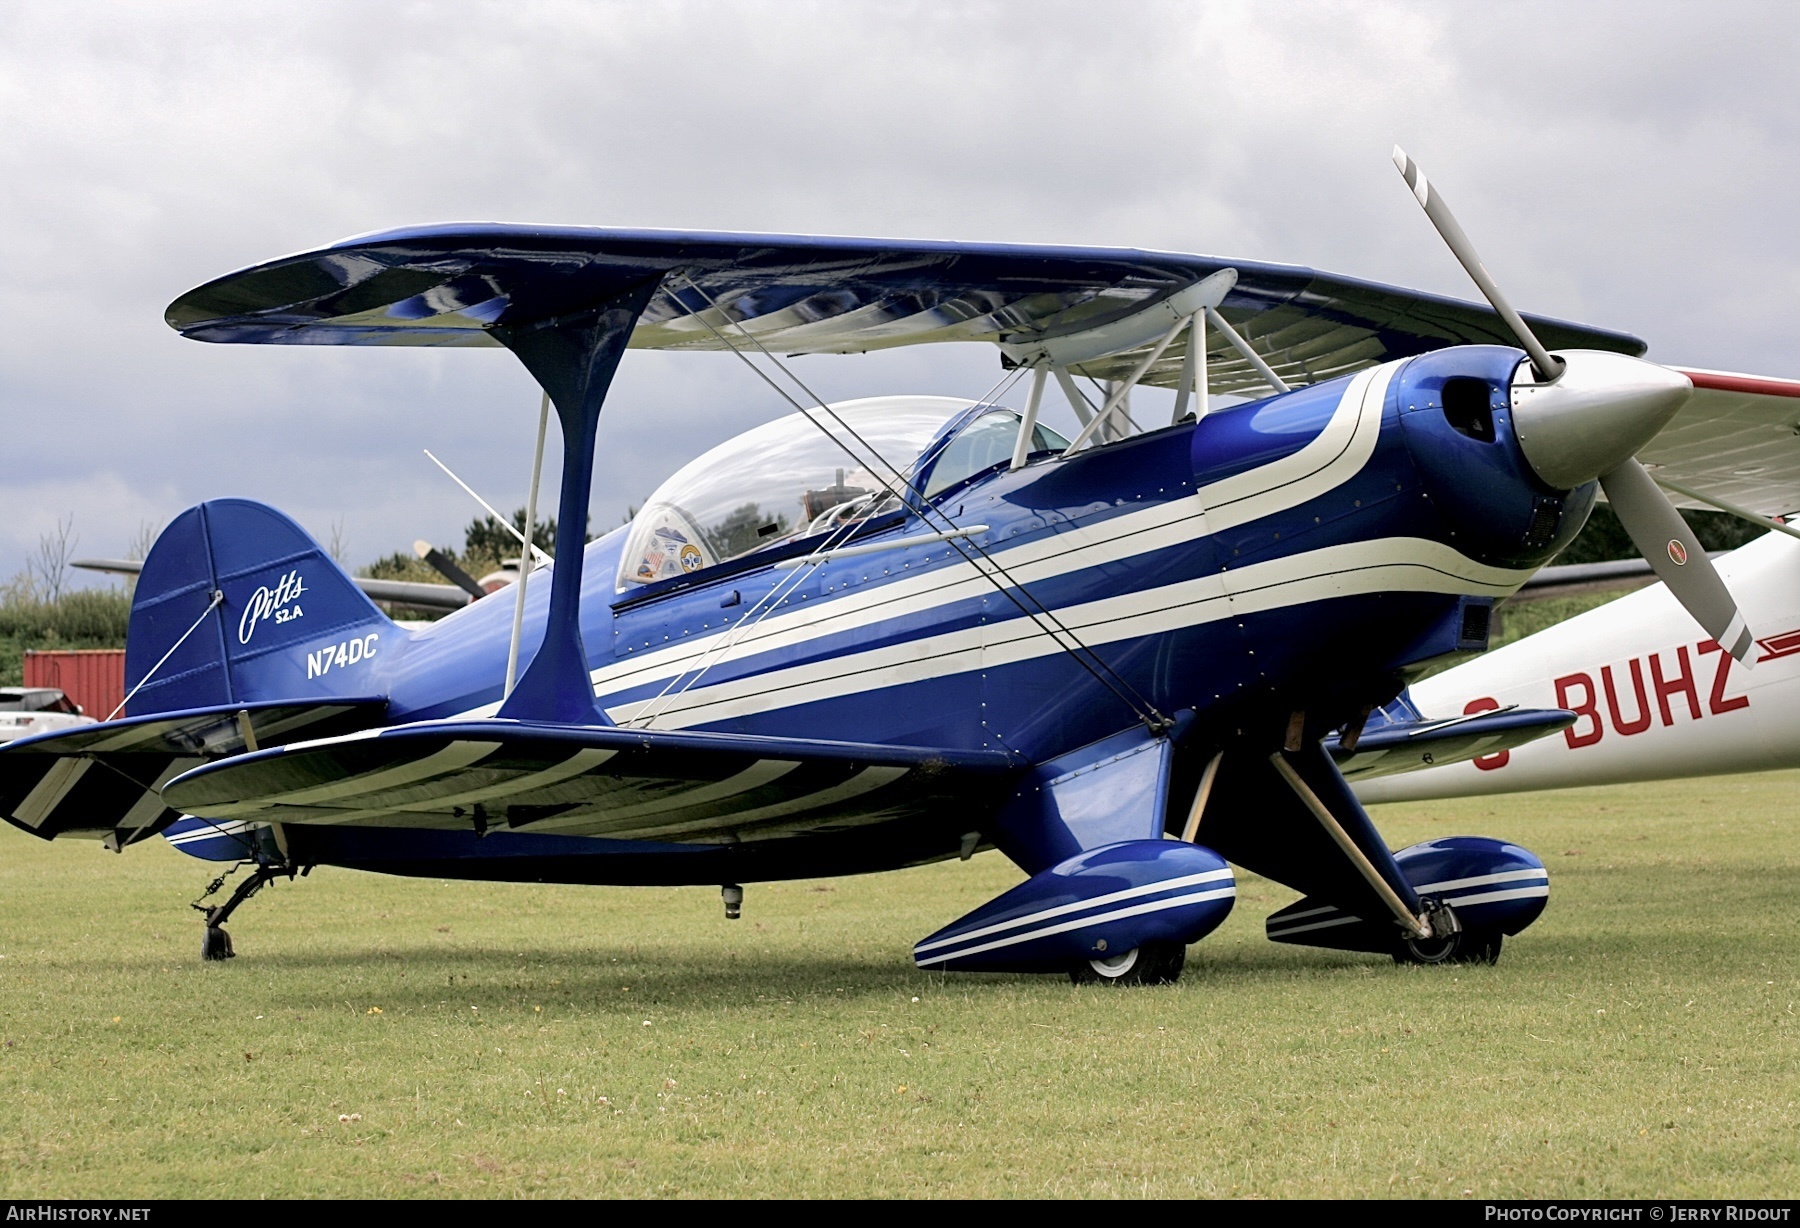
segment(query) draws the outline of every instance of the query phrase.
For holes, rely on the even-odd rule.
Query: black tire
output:
[[[1503,940],[1503,934],[1496,930],[1464,930],[1442,939],[1415,940],[1407,939],[1394,951],[1393,958],[1397,964],[1436,965],[1441,964],[1496,964],[1500,956]]]
[[[236,957],[229,934],[221,928],[210,926],[204,928],[201,957],[203,961],[220,961]]]
[[[1489,931],[1476,931],[1465,934],[1463,942],[1455,957],[1456,963],[1496,965],[1500,957],[1504,936],[1499,930]]]
[[[1186,945],[1172,942],[1148,943],[1109,959],[1085,961],[1068,972],[1073,984],[1141,985],[1171,984],[1177,981],[1185,965]]]

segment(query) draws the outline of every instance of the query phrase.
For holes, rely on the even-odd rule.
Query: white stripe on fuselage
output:
[[[1394,591],[1507,594],[1529,573],[1480,565],[1446,545],[1426,539],[1390,538],[1341,545],[1272,560],[1232,571],[1057,609],[1058,619],[1090,647],[1330,598]],[[992,625],[972,627],[696,687],[671,700],[648,699],[607,708],[608,717],[623,724],[647,709],[659,708],[658,725],[680,728],[980,669],[991,669],[1064,651],[1033,621],[1023,617]]]

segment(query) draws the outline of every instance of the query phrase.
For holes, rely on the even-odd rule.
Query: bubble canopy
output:
[[[741,434],[689,462],[657,488],[633,520],[616,581],[619,590],[689,574],[764,549],[897,509],[900,505],[887,488],[892,479],[882,461],[928,498],[969,476],[1009,460],[1020,416],[1013,410],[946,396],[888,396],[841,402],[830,407],[839,423],[821,412],[791,414]],[[1056,433],[1040,427],[1034,432],[1033,451],[1067,445]]]

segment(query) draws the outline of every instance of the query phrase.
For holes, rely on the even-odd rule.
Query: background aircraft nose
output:
[[[1531,468],[1551,487],[1569,490],[1610,473],[1651,440],[1685,404],[1693,389],[1688,377],[1675,370],[1621,354],[1596,351],[1574,351],[1557,354],[1565,366],[1554,382],[1538,383],[1530,363],[1521,364],[1511,390],[1512,417],[1519,444]]]

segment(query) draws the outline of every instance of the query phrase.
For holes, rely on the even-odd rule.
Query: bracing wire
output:
[[[208,604],[195,621],[139,681],[119,704],[105,719],[109,722],[122,711],[130,701],[151,679],[224,599],[224,593],[215,589]]]
[[[711,669],[725,660],[744,634],[754,630],[823,560],[806,560],[803,565],[782,579],[740,616],[720,639],[701,653],[694,664],[676,673],[633,722],[642,721],[641,728],[649,728]],[[847,523],[830,532],[814,553],[822,553],[853,534],[855,524]],[[673,690],[684,677],[689,680],[677,690]],[[666,696],[669,703],[657,707]]]
[[[970,539],[947,539],[949,544],[985,579],[1089,673],[1152,728],[1167,726],[1167,719],[1126,680],[1118,674],[984,548]],[[764,356],[887,471],[893,480],[873,471],[891,496],[904,501],[904,496],[894,486],[894,480],[910,489],[908,481],[887,460],[740,322],[730,317],[688,274],[680,274],[687,285]],[[824,432],[845,453],[860,464],[864,461],[815,417],[809,409],[761,369],[740,348],[724,337],[703,312],[692,312],[692,316],[723,345],[739,357],[762,380]],[[936,516],[953,530],[956,523],[941,510],[921,499],[918,504],[922,518]],[[1021,370],[1002,379],[1001,385],[1022,375]],[[1037,610],[1027,607],[1023,598],[1028,599]]]
[[[111,756],[96,755],[91,757],[92,762],[134,786],[152,792],[159,792],[154,782],[146,781],[132,775],[111,762]],[[216,822],[201,816],[186,815],[182,817],[197,819],[213,829],[217,835],[240,845],[248,852],[255,853],[254,844],[240,832],[227,831]],[[148,825],[148,821],[133,832],[133,836]]]

